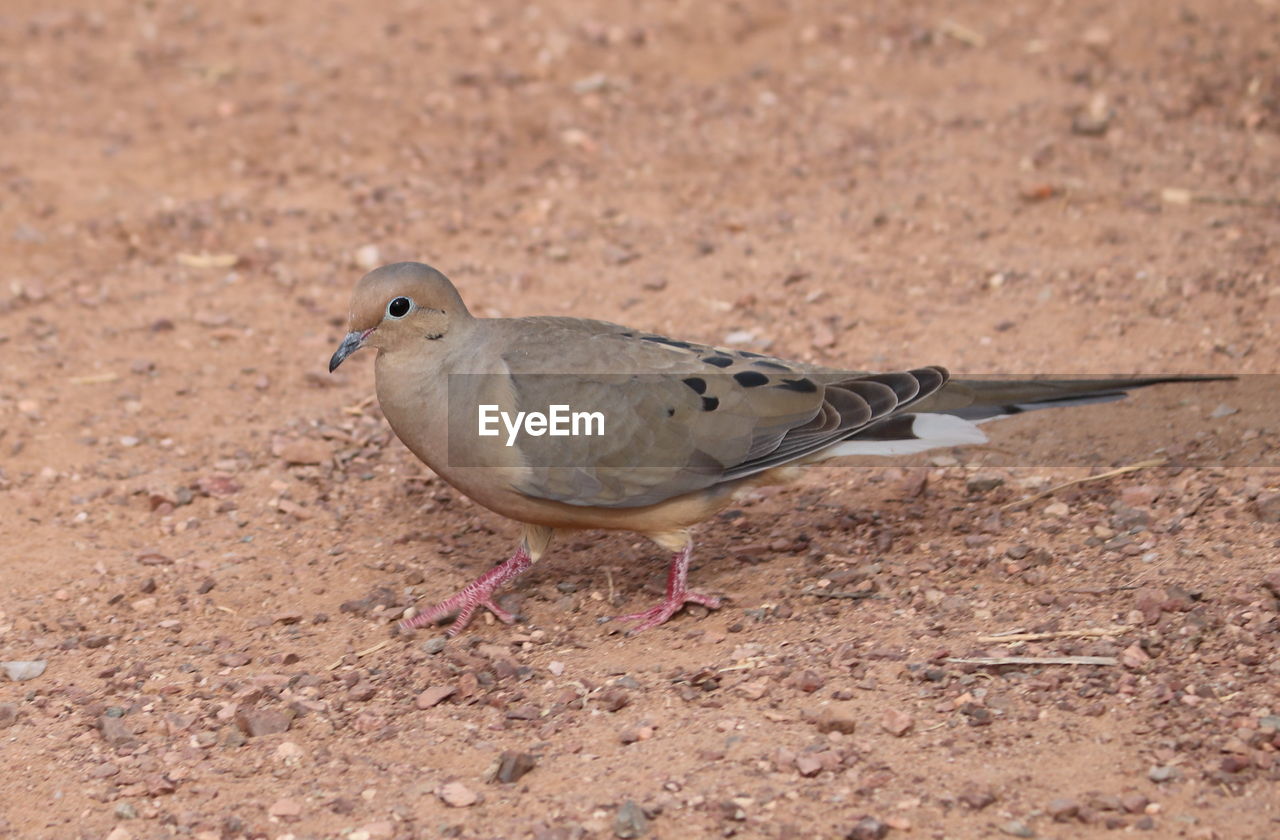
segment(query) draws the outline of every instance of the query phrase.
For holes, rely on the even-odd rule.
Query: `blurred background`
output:
[[[877,366],[939,360],[973,370],[1246,369],[1274,314],[1276,139],[1280,113],[1275,4],[1259,0],[1066,8],[1054,3],[795,2],[261,3],[26,4],[14,0],[3,12],[3,226],[8,313],[45,294],[77,309],[129,301],[134,318],[214,308],[230,316],[269,305],[289,316],[294,343],[344,311],[346,290],[362,270],[391,259],[425,258],[452,276],[479,308],[509,314],[554,310],[619,318],[735,343]]]

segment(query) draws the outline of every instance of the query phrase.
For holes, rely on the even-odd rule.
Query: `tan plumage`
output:
[[[1153,380],[1116,380],[1108,382],[955,383],[940,366],[878,375],[804,366],[763,355],[673,340],[601,321],[548,317],[490,319],[473,317],[448,279],[429,265],[401,263],[380,268],[362,279],[353,294],[349,334],[331,360],[331,370],[362,345],[377,348],[376,389],[383,413],[404,444],[446,481],[483,506],[527,526],[518,553],[447,601],[405,623],[414,628],[458,612],[451,634],[461,629],[481,605],[510,620],[492,601],[492,591],[539,559],[557,528],[599,528],[637,531],[675,553],[664,603],[636,616],[640,629],[661,623],[689,600],[716,607],[718,600],[686,591],[684,584],[691,544],[687,529],[728,505],[743,486],[786,480],[798,465],[867,449],[951,445],[984,440],[971,422],[1030,407],[1106,399]],[[593,436],[520,435],[508,446],[508,435],[480,436],[476,413],[486,404],[505,412],[548,411],[554,404],[603,415],[605,434]],[[938,437],[920,440],[920,417],[927,417]]]

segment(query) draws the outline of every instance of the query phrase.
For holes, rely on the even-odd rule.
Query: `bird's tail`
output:
[[[988,379],[951,379],[936,393],[913,408],[917,413],[942,413],[979,423],[994,419],[1046,408],[1067,407],[1109,402],[1125,398],[1129,391],[1160,384],[1231,380],[1236,377],[1216,375],[1169,375],[1165,376],[1010,380]]]
[[[911,406],[910,412],[896,415],[865,428],[828,451],[827,457],[908,455],[939,448],[986,443],[987,437],[978,425],[993,420],[1040,409],[1089,405],[1125,399],[1129,391],[1158,384],[1230,380],[1236,377],[1209,375],[1172,375],[1137,377],[1003,380],[993,379],[951,379],[932,395]]]

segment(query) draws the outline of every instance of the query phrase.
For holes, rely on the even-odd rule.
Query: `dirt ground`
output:
[[[0,683],[0,835],[27,838],[193,838],[1090,837],[1145,830],[1153,837],[1280,837],[1280,482],[1278,414],[1244,410],[1235,383],[1169,388],[1115,404],[1009,420],[993,446],[873,468],[815,471],[798,486],[760,492],[701,528],[693,584],[729,599],[632,638],[601,619],[654,601],[667,558],[630,535],[571,534],[504,599],[527,619],[514,627],[482,621],[442,649],[430,633],[395,638],[389,628],[409,603],[444,597],[512,550],[516,529],[435,480],[393,437],[376,409],[367,353],[327,375],[354,281],[373,264],[418,257],[448,272],[480,315],[573,314],[829,364],[879,368],[938,363],[964,373],[1275,373],[1280,362],[1280,5],[1273,0],[1138,0],[1125,4],[1037,2],[483,2],[149,3],[7,0],[0,16],[0,661],[45,661],[40,677]],[[1199,467],[1145,468],[1011,505],[1059,482],[1203,442],[1219,447]],[[1020,457],[1020,445],[1091,423],[1099,457],[1084,468]],[[979,666],[951,658],[1109,656],[1116,664]],[[1010,630],[1065,634],[1016,642],[989,637]]]

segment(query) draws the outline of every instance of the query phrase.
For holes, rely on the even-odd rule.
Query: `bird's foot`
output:
[[[508,624],[515,622],[515,616],[498,606],[493,599],[493,594],[498,588],[524,571],[533,563],[530,556],[523,546],[509,559],[473,581],[455,595],[434,605],[428,609],[400,622],[400,629],[410,631],[427,626],[456,613],[454,620],[446,632],[447,636],[454,637],[467,627],[479,608],[486,608],[501,621]]]
[[[718,609],[721,603],[719,598],[687,590],[686,581],[692,554],[692,542],[687,542],[673,557],[669,567],[666,588],[666,596],[663,601],[648,610],[638,613],[615,617],[615,621],[635,621],[639,622],[629,631],[634,634],[657,626],[667,621],[687,603],[699,604],[710,609]]]
[[[636,633],[653,628],[667,621],[687,603],[699,604],[713,610],[721,606],[721,598],[686,590],[681,590],[673,593],[669,593],[663,601],[651,608],[641,612],[615,617],[613,621],[635,621],[639,622],[629,632]]]
[[[492,594],[472,594],[465,589],[455,595],[402,622],[400,626],[407,631],[436,623],[451,615],[455,616],[446,633],[450,637],[454,637],[467,627],[480,608],[488,609],[492,613],[502,622],[508,624],[514,623],[516,619],[514,615],[498,606],[493,599]]]

